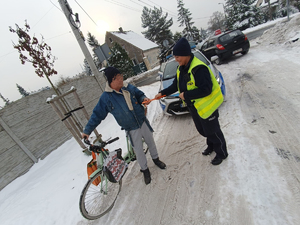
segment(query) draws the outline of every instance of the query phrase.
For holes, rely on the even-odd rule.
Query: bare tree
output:
[[[218,29],[225,30],[225,22],[226,22],[224,14],[218,11],[214,12],[212,16],[210,18],[208,22],[209,28],[212,31],[214,31]]]
[[[46,44],[43,37],[40,43],[35,36],[31,37],[28,33],[30,29],[30,27],[25,19],[25,28],[20,28],[16,23],[16,29],[13,29],[10,25],[9,32],[16,33],[19,39],[17,44],[13,43],[14,48],[18,50],[19,54],[19,58],[22,64],[26,62],[32,63],[32,64],[35,69],[35,73],[40,77],[46,76],[47,79],[58,96],[59,95],[58,91],[54,86],[49,77],[52,75],[56,75],[57,71],[53,69],[56,58],[51,54],[51,47]]]

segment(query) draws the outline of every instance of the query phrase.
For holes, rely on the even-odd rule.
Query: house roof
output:
[[[118,31],[113,31],[109,33],[111,33],[120,38],[137,47],[144,51],[150,49],[159,47],[158,45],[151,41],[138,34],[137,34],[132,31],[126,31],[122,32]]]

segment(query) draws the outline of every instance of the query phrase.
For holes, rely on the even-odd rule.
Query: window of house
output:
[[[138,64],[135,58],[133,58],[132,61],[134,65],[137,65]]]
[[[113,41],[110,37],[109,40],[111,44]]]

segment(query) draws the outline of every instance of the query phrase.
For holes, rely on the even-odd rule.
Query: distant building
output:
[[[269,19],[272,19],[272,15],[275,13],[276,13],[278,6],[279,0],[258,0],[256,4],[257,7],[259,7],[265,11],[268,11],[270,16]]]
[[[260,7],[264,8],[268,7],[269,3],[268,2],[270,1],[270,5],[271,7],[275,7],[279,5],[278,4],[279,0],[262,0],[258,0],[255,5],[258,7]]]
[[[132,31],[123,31],[121,26],[118,31],[107,31],[105,38],[105,43],[111,48],[115,42],[117,43],[125,49],[129,57],[132,61],[135,66],[144,62],[148,70],[153,68],[159,64],[158,57],[160,50],[159,46],[153,42],[136,33]]]

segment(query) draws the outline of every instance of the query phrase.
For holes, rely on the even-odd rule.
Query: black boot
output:
[[[152,159],[155,165],[156,165],[161,169],[165,169],[166,168],[166,164],[163,162],[158,159],[160,158],[155,158],[157,159]]]
[[[222,163],[222,161],[228,157],[228,154],[227,154],[223,157],[221,157],[217,155],[215,157],[211,162],[213,165],[218,165]]]
[[[206,156],[211,154],[213,151],[213,149],[209,147],[207,147],[202,153],[202,155],[206,155]]]
[[[145,170],[140,170],[144,175],[144,180],[146,185],[150,183],[151,182],[151,178],[149,169],[148,168]]]

